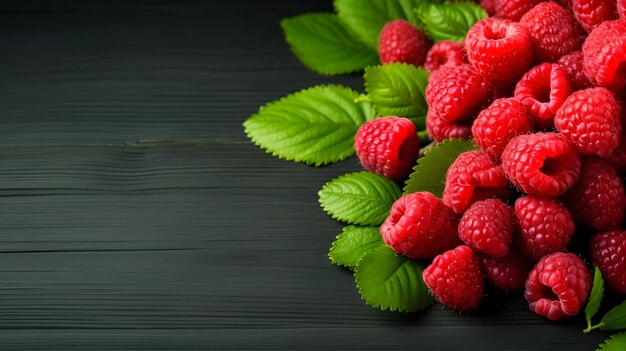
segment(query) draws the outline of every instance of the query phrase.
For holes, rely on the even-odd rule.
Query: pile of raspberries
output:
[[[495,288],[506,290],[522,288],[532,311],[553,320],[576,315],[587,302],[592,285],[591,260],[601,271],[610,290],[626,295],[626,231],[622,229],[626,199],[622,177],[626,172],[626,90],[626,0],[565,0],[554,2],[523,0],[484,0],[480,2],[492,16],[478,22],[470,29],[463,43],[444,41],[431,45],[421,30],[404,20],[391,21],[382,29],[379,40],[381,63],[400,62],[422,66],[431,73],[425,93],[429,108],[425,124],[431,139],[436,142],[451,138],[472,139],[481,150],[462,153],[448,169],[442,199],[426,191],[404,195],[395,202],[380,229],[384,242],[396,252],[409,258],[433,260],[423,272],[423,279],[435,298],[447,307],[461,312],[477,308],[484,293],[485,280]],[[365,169],[398,181],[406,179],[418,157],[420,141],[413,124],[406,118],[391,116],[370,121],[360,128],[355,139],[357,155]],[[567,252],[569,241],[577,228],[576,235],[588,236],[587,264],[576,254]]]

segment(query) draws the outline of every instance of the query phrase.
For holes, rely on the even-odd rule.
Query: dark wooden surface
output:
[[[299,13],[332,9],[329,1],[243,1],[157,0],[103,1],[4,1],[0,1],[0,326],[0,349],[15,350],[204,350],[209,349],[316,350],[325,349],[358,350],[593,350],[608,334],[582,335],[582,318],[552,324],[530,313],[519,292],[506,295],[492,291],[478,312],[465,317],[436,306],[421,314],[383,313],[362,303],[349,272],[329,264],[326,251],[341,227],[318,208],[316,192],[328,179],[359,168],[355,160],[319,169],[275,159],[247,142],[240,124],[262,104],[311,85],[333,82],[361,88],[360,76],[324,77],[308,71],[291,55],[280,32],[279,19]]]

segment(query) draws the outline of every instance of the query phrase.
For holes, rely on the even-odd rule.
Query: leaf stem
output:
[[[368,95],[361,95],[355,99],[354,100],[355,103],[371,103],[372,101]]]
[[[600,328],[604,326],[604,324],[605,323],[601,322],[593,326],[591,326],[591,322],[589,320],[588,323],[588,327],[582,331],[585,333],[588,333],[593,330]]]

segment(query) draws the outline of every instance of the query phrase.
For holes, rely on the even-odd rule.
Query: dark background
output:
[[[331,10],[331,1],[299,0],[244,1],[139,0],[123,1],[16,0],[0,2],[0,261],[0,349],[22,350],[121,349],[145,350],[318,349],[495,350],[593,350],[609,334],[598,332],[583,336],[583,318],[552,324],[530,312],[520,292],[505,294],[492,291],[478,311],[465,317],[437,305],[422,314],[384,313],[365,305],[358,295],[350,272],[331,265],[325,254],[341,227],[318,208],[316,192],[328,179],[359,168],[356,159],[319,169],[275,159],[249,143],[240,124],[262,104],[309,86],[331,82],[361,88],[361,76],[325,77],[309,71],[290,53],[279,28],[279,19],[305,12]]]

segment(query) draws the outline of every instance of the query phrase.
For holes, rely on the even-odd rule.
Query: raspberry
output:
[[[521,255],[515,251],[509,251],[509,254],[503,257],[495,258],[484,255],[481,258],[482,267],[488,281],[492,286],[506,291],[519,288],[519,287],[523,286],[526,279],[531,268],[530,263]]]
[[[626,19],[626,0],[617,0],[617,10],[620,18],[622,19]]]
[[[565,250],[575,229],[575,225],[569,211],[565,205],[559,200],[551,198],[544,198],[532,196],[525,196],[517,199],[514,206],[516,216],[519,227],[519,234],[517,238],[517,245],[521,253],[526,257],[532,261],[537,261],[542,257],[548,254]]]
[[[530,195],[554,197],[562,194],[568,190],[579,177],[581,162],[575,147],[564,137],[557,133],[540,133],[521,135],[511,140],[502,153],[502,165],[505,173],[510,181],[521,190]]]
[[[623,88],[626,82],[626,20],[617,20],[613,21],[604,22],[591,32],[585,41],[582,48],[584,59],[584,73],[594,86],[601,86],[612,90],[617,91]]]
[[[620,143],[610,156],[606,160],[607,164],[614,168],[618,173],[622,174],[626,172],[626,133],[623,133],[620,139]]]
[[[442,141],[446,139],[453,138],[469,139],[471,136],[472,119],[468,119],[459,121],[449,122],[439,116],[433,109],[429,109],[426,118],[426,127],[430,138],[436,142]]]
[[[569,96],[557,113],[554,122],[558,131],[574,144],[581,153],[595,155],[606,158],[610,156],[613,151],[619,144],[622,130],[621,119],[621,108],[611,92],[604,88],[590,88],[575,92]]]
[[[442,67],[451,67],[460,66],[465,63],[464,56],[464,46],[460,43],[447,40],[435,43],[428,52],[423,66],[425,70],[432,73]]]
[[[491,198],[498,198],[504,201],[508,199],[511,190],[502,170],[488,155],[481,151],[470,151],[460,154],[453,164],[449,167],[446,177],[446,182],[442,197],[444,204],[454,210],[457,214],[461,214],[474,202]]]
[[[521,24],[495,18],[487,18],[478,22],[469,29],[466,38],[466,48],[469,61],[481,75],[496,85],[505,85],[518,79],[528,68],[532,60],[532,48],[530,40],[530,35],[526,27]]]
[[[590,253],[593,260],[600,270],[609,288],[619,293],[626,294],[626,231],[620,230],[598,233],[590,239]]]
[[[565,9],[557,4],[552,2],[542,2],[534,7],[523,15],[519,23],[525,25],[529,31],[536,62],[555,62],[562,56],[570,53],[581,48],[582,42],[582,30],[570,11]]]
[[[617,18],[616,4],[615,0],[573,0],[573,5],[572,9],[575,17],[582,26],[585,31],[590,32],[596,27],[603,22],[612,20]]]
[[[496,14],[495,5],[495,1],[497,0],[480,0],[479,5],[485,9],[485,10],[489,16],[493,16]]]
[[[434,258],[432,264],[425,269],[422,274],[424,281],[434,296],[439,302],[452,309],[462,311],[467,311],[477,307],[483,294],[484,286],[483,276],[480,266],[480,262],[472,250],[468,246],[461,245]]]
[[[457,233],[458,220],[454,213],[442,203],[440,199],[428,192],[418,192],[403,196],[394,203],[387,218],[380,228],[383,240],[388,245],[396,252],[410,258],[432,258],[441,253],[456,246],[460,243]]]
[[[581,174],[580,178],[566,194],[564,200],[567,205],[578,222],[591,226],[598,230],[610,229],[619,227],[624,217],[624,188],[621,179],[615,170],[601,160],[589,158],[583,161]]]
[[[529,115],[538,129],[549,129],[553,127],[553,121],[556,113],[572,91],[571,83],[565,70],[557,64],[548,63],[544,63],[532,68],[524,74],[517,84],[515,89],[514,96],[520,100],[526,107]]]
[[[427,100],[430,107],[442,118],[450,122],[460,120],[471,119],[477,115],[479,111],[489,104],[491,97],[491,85],[485,80],[470,66],[466,65],[462,66],[441,68],[430,75],[428,84],[425,91]]]
[[[494,0],[495,13],[498,17],[515,21],[519,21],[522,16],[528,11],[541,2],[541,0]]]
[[[363,166],[366,170],[382,175],[390,179],[398,181],[403,179],[409,174],[417,159],[419,154],[419,146],[420,142],[413,124],[409,119],[392,116],[391,117],[379,118],[365,123],[358,130],[355,139],[355,147],[357,155]]]
[[[526,290],[524,295],[529,304],[532,311],[553,321],[565,317],[575,316],[586,303],[591,289],[592,281],[591,272],[579,257],[571,253],[562,253],[558,252],[544,257],[537,263],[530,273],[525,285]]]
[[[399,19],[387,23],[381,30],[379,38],[379,54],[381,63],[385,64],[395,62],[413,64],[420,67],[424,62],[429,47],[429,43],[428,39],[424,33],[406,20]]]
[[[560,66],[564,68],[572,84],[573,90],[579,90],[587,88],[592,86],[590,81],[585,75],[583,69],[583,55],[582,51],[578,50],[568,55],[562,56],[557,62]]]
[[[501,257],[508,254],[515,228],[515,223],[513,210],[501,201],[496,199],[489,199],[476,202],[475,201],[463,215],[458,227],[459,237],[466,245],[478,252],[494,257]]]
[[[533,129],[532,123],[528,117],[525,106],[516,98],[503,98],[494,101],[491,105],[480,113],[472,125],[472,133],[474,136],[474,140],[481,149],[495,160],[498,161],[505,147],[511,139],[519,135],[531,132]]]

